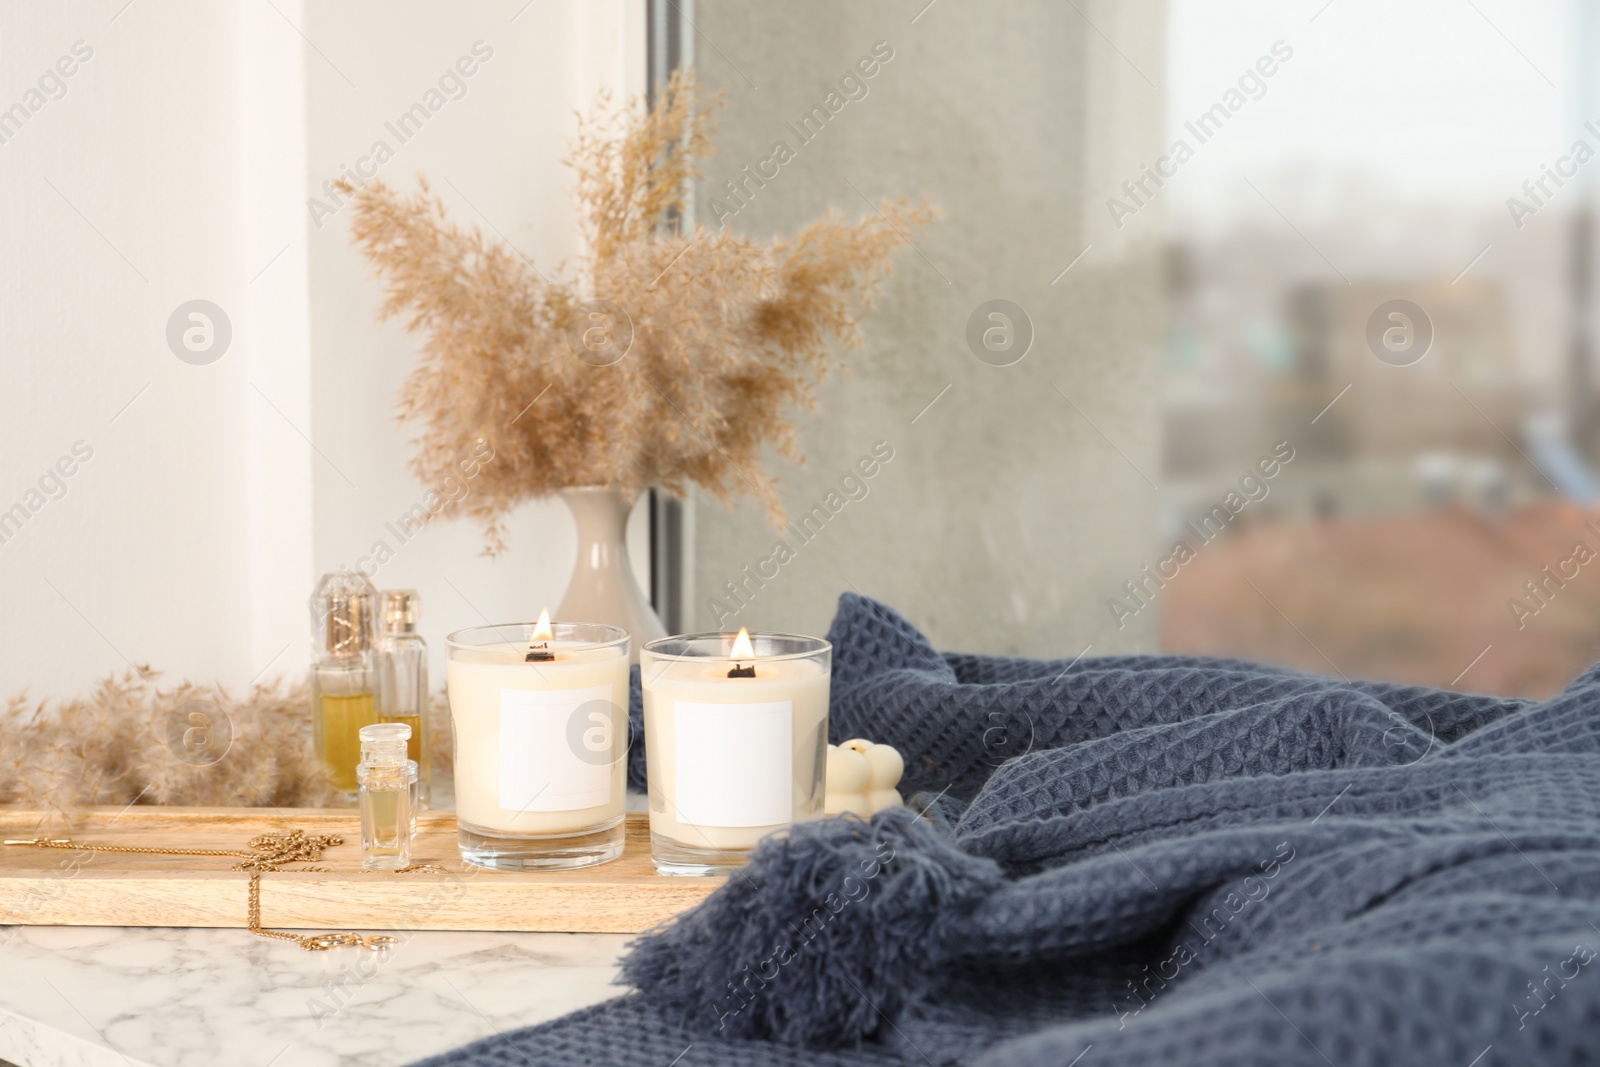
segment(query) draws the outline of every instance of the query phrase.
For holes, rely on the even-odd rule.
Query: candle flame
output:
[[[755,653],[746,627],[742,627],[734,641],[730,655],[735,659],[754,659]]]
[[[543,609],[538,619],[532,637],[532,641],[538,641],[543,640],[548,641],[553,639],[553,631],[549,617],[548,609]]]

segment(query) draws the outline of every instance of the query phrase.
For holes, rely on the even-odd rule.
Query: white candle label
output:
[[[676,816],[681,822],[716,827],[743,827],[785,824],[793,820],[793,702],[789,700],[741,704],[704,703],[679,700],[674,702],[674,737],[676,764],[675,798]]]
[[[604,805],[611,801],[613,763],[586,749],[579,751],[570,739],[572,718],[586,705],[593,705],[594,728],[608,732],[601,750],[610,749],[610,717],[607,712],[612,699],[611,685],[575,689],[541,690],[502,689],[500,693],[499,804],[502,809],[518,812],[568,811]]]

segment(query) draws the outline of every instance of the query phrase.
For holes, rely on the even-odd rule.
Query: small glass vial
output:
[[[391,870],[408,866],[415,829],[417,764],[406,757],[411,731],[404,723],[381,723],[362,727],[360,731],[361,758],[356,770],[359,792],[363,868],[369,870]]]
[[[415,590],[385,590],[381,595],[380,634],[377,647],[378,703],[379,721],[405,724],[411,728],[408,757],[418,765],[420,805],[426,806],[430,800],[431,768],[428,716],[430,696],[428,681],[428,646],[417,631],[421,601]]]
[[[314,639],[311,675],[316,752],[328,768],[335,788],[350,797],[357,792],[356,767],[360,757],[359,730],[378,721],[374,643],[374,623],[377,592],[369,580],[357,572],[333,572],[322,577],[311,600]]]

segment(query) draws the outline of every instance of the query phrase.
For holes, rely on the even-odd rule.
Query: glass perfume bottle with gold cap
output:
[[[381,722],[405,724],[410,727],[407,757],[417,764],[419,771],[419,802],[427,807],[431,777],[428,724],[430,692],[428,684],[428,647],[418,631],[420,599],[415,589],[386,590],[381,593],[380,635],[377,647],[379,718]]]
[[[356,768],[361,756],[360,729],[378,722],[374,638],[375,588],[365,576],[355,572],[333,572],[322,577],[312,598],[314,641],[311,677],[316,752],[328,768],[336,790],[353,795],[357,792]]]

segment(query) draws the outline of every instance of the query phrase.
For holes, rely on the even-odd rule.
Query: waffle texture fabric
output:
[[[443,1065],[947,1064],[1108,1067],[1143,1065],[1570,1065],[1600,1063],[1600,667],[1593,668],[1542,703],[1317,677],[1227,660],[1151,656],[1049,661],[942,654],[885,605],[846,595],[834,624],[833,739],[859,735],[897,745],[907,757],[906,784],[931,799],[925,809],[813,822],[763,844],[748,866],[699,907],[636,942],[622,968],[633,993],[546,1025],[493,1038],[425,1062]]]

